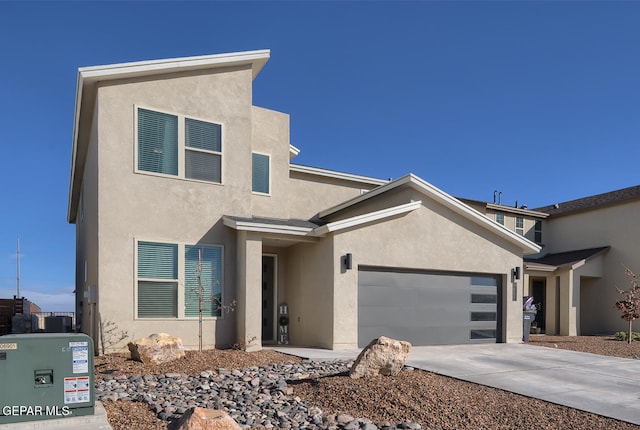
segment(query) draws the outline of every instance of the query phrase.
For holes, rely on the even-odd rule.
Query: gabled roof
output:
[[[600,247],[578,250],[549,254],[539,258],[524,258],[525,266],[527,269],[548,271],[552,271],[558,268],[573,267],[580,263],[588,261],[604,253],[610,249],[609,245],[604,247]]]
[[[155,60],[79,68],[78,73],[74,120],[73,141],[67,221],[71,223],[75,222],[80,191],[79,186],[82,179],[96,94],[97,83],[122,79],[192,71],[237,66],[251,66],[253,78],[256,77],[270,57],[270,50],[257,50],[244,52]]]
[[[561,216],[570,214],[614,205],[634,201],[640,199],[640,185],[587,197],[547,206],[541,207],[534,210],[546,213],[553,217]]]
[[[541,247],[522,236],[491,220],[487,217],[464,203],[411,173],[398,179],[375,188],[368,192],[328,209],[319,212],[318,217],[320,220],[339,213],[361,203],[380,195],[402,187],[409,187],[416,190],[442,205],[513,244],[521,248],[525,254],[531,254],[540,252]]]

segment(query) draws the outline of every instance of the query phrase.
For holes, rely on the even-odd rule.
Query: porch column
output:
[[[559,334],[566,336],[577,336],[577,309],[579,298],[579,288],[576,290],[574,283],[574,271],[570,269],[560,274],[560,327]]]
[[[237,277],[238,281],[237,290],[237,304],[238,342],[248,351],[255,351],[260,350],[262,345],[261,332],[261,316],[262,312],[261,303],[262,261],[262,240],[260,236],[253,235],[245,231],[237,231]]]

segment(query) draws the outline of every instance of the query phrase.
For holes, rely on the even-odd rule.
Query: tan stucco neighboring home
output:
[[[125,340],[164,331],[180,337],[188,348],[198,347],[198,308],[203,309],[203,346],[222,347],[237,344],[251,351],[277,342],[334,349],[366,345],[372,338],[383,335],[411,341],[415,345],[522,341],[522,296],[540,288],[533,284],[544,279],[545,305],[559,315],[559,323],[552,325],[546,309],[548,329],[570,332],[588,320],[575,309],[576,280],[597,289],[598,262],[614,253],[613,240],[591,245],[575,240],[555,240],[567,235],[562,216],[550,212],[457,199],[412,174],[390,181],[292,163],[299,150],[289,142],[289,115],[252,105],[252,82],[269,59],[268,50],[80,68],[78,75],[68,221],[76,225],[76,308],[78,326],[111,351],[123,348]],[[575,260],[561,253],[586,248],[599,248]],[[543,259],[547,253],[560,255],[558,262]],[[556,278],[560,279],[559,296],[554,291]],[[574,289],[562,287],[565,277]]]
[[[525,284],[528,288],[526,294],[534,296],[534,301],[542,304],[542,311],[538,320],[546,333],[565,335],[582,335],[605,334],[625,329],[625,324],[615,306],[615,302],[621,299],[616,287],[625,289],[629,288],[629,279],[625,274],[626,266],[636,272],[640,270],[640,230],[637,223],[640,218],[640,185],[538,208],[534,210],[547,214],[544,227],[545,231],[544,255],[535,258],[525,257]]]

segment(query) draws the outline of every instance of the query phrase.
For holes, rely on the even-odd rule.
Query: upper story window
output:
[[[221,125],[191,118],[138,108],[137,139],[137,170],[141,171],[211,182],[221,183],[222,140]]]
[[[252,191],[259,193],[269,194],[270,190],[270,157],[267,155],[256,153],[252,153]]]
[[[496,222],[502,225],[504,225],[505,224],[504,215],[503,213],[497,213],[496,212],[495,217]]]
[[[516,217],[515,222],[515,231],[517,234],[524,235],[524,218],[522,217]]]
[[[542,223],[540,220],[536,220],[534,224],[534,241],[537,243],[542,243]]]

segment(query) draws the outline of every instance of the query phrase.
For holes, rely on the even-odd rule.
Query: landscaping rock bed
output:
[[[187,351],[186,357],[164,365],[147,367],[118,355],[96,357],[96,383],[113,429],[165,429],[170,422],[159,417],[171,419],[191,403],[203,402],[211,407],[221,406],[245,427],[295,428],[336,428],[359,429],[390,428],[457,429],[595,429],[638,429],[638,426],[499,390],[449,378],[423,371],[406,369],[397,376],[355,380],[345,375],[347,362],[334,362],[327,365],[307,362],[268,350],[255,353],[211,350],[202,352]],[[611,340],[607,337],[533,337],[532,344],[599,353],[612,350],[627,358],[640,353],[640,342],[629,345]]]

